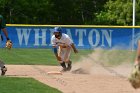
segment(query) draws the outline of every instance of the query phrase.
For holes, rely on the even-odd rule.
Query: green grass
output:
[[[42,83],[41,83],[34,79],[30,78],[26,78],[10,77],[0,77],[0,93],[62,93],[62,92],[54,88],[48,86]]]
[[[135,59],[136,53],[135,51],[131,51],[121,50],[114,51],[116,50],[112,51],[111,51],[106,54],[108,57],[109,61],[108,62],[109,64],[118,65],[122,63],[122,62],[129,63],[133,63]]]
[[[19,48],[15,49],[9,50],[4,49],[0,49],[0,59],[4,61],[5,61],[6,64],[18,64],[35,65],[33,64],[40,65],[58,65],[58,63],[51,49],[18,49]],[[118,65],[122,63],[123,62],[127,62],[131,63],[134,62],[135,57],[136,55],[136,51],[124,50],[99,50],[101,51],[94,49],[96,50],[92,50],[88,49],[90,50],[79,50],[79,52],[78,54],[74,54],[74,52],[72,52],[71,57],[70,57],[73,62],[77,62],[82,57],[88,58],[87,56],[92,53],[96,55],[96,54],[99,55],[99,59],[96,60],[99,61],[112,65]],[[96,59],[97,58],[93,56],[93,58],[94,58]]]
[[[113,65],[111,66],[115,65],[113,66],[119,65],[123,63],[126,63],[133,64],[136,56],[136,51],[126,50],[101,50],[99,51],[95,51],[95,53],[100,52],[99,55],[100,53],[100,57],[98,58],[98,62],[99,61],[106,64],[107,65]]]
[[[16,48],[16,49],[13,48],[12,50],[0,49],[0,59],[4,61],[5,61],[6,64],[24,64],[28,65],[26,64],[32,65],[30,64],[46,65],[58,65],[58,63],[51,49],[20,49]],[[78,60],[80,60],[78,59],[82,56],[84,56],[88,54],[93,52],[90,50],[79,50],[79,53],[78,54],[74,54],[72,51],[71,58],[74,62]]]

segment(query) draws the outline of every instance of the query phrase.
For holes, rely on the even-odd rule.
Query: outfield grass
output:
[[[136,56],[136,51],[126,50],[102,50],[101,53],[100,58],[99,58],[101,62],[103,62],[108,65],[113,65],[111,66],[115,65],[113,66],[119,65],[123,63],[133,64]]]
[[[30,78],[26,78],[10,77],[0,77],[0,93],[62,93],[62,92],[54,88],[48,86],[42,83],[41,83],[34,79]]]
[[[33,64],[40,65],[58,65],[58,63],[51,49],[17,49],[19,48],[15,49],[9,50],[4,49],[0,49],[0,59],[4,61],[5,61],[6,64],[18,64],[35,65]],[[113,65],[117,65],[122,63],[123,62],[133,62],[136,55],[136,51],[124,50],[103,50],[99,51],[95,50],[79,50],[79,53],[78,54],[74,54],[72,51],[71,58],[73,62],[77,62],[82,56],[85,57],[89,54],[93,53],[98,54],[100,53],[98,52],[101,52],[99,56],[100,56],[100,58],[96,60],[99,61],[104,61],[106,63]]]
[[[24,64],[29,65],[33,64],[32,65],[36,64],[41,65],[58,65],[58,63],[51,49],[20,49],[16,48],[16,49],[13,48],[12,50],[0,49],[0,59],[4,61],[5,61],[6,64]],[[91,50],[79,50],[79,53],[78,54],[74,54],[72,51],[71,58],[74,62],[78,60],[80,60],[78,59],[82,56],[86,56],[88,54],[94,52]]]

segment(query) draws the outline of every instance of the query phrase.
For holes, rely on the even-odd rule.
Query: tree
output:
[[[91,24],[95,23],[93,21],[95,17],[94,13],[99,12],[101,10],[102,10],[104,3],[108,0],[102,0],[102,3],[101,1],[93,0],[60,0],[62,1],[58,0],[50,0],[52,4],[51,14],[53,15],[54,19],[52,23],[59,24]]]
[[[49,8],[49,0],[0,0],[0,11],[3,16],[4,14],[5,19],[6,17],[7,23],[25,24],[41,24],[46,23],[47,20],[45,19],[48,17],[49,13],[47,12]]]
[[[96,18],[97,24],[110,25],[132,25],[132,0],[110,0],[105,4],[104,9],[105,7],[104,11],[100,11],[102,12],[96,14]],[[137,6],[138,8],[138,5]]]
[[[7,23],[24,24],[59,24],[68,25],[68,24],[72,25],[85,24],[94,24],[97,22],[95,21],[94,21],[96,17],[95,13],[99,13],[102,9],[103,11],[103,6],[107,0],[0,0],[0,11],[2,15],[6,18],[7,22]]]

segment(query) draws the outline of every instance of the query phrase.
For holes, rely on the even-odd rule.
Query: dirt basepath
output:
[[[139,88],[138,90],[133,89],[127,79],[128,78],[126,78],[130,71],[129,67],[125,66],[121,67],[121,66],[114,68],[109,68],[111,67],[105,68],[107,67],[101,67],[100,65],[96,65],[90,73],[91,74],[74,74],[70,72],[63,73],[63,75],[48,75],[47,72],[50,71],[59,71],[61,67],[57,66],[50,66],[32,65],[7,65],[8,69],[6,76],[10,76],[27,77],[31,77],[36,79],[43,83],[58,89],[62,91],[64,93],[140,93],[140,92]]]

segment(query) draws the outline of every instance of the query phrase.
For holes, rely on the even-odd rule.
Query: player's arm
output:
[[[60,59],[62,58],[58,56],[58,51],[56,46],[53,46],[53,50],[54,54],[56,57],[58,61],[63,61]]]
[[[58,55],[58,51],[56,42],[55,41],[53,36],[51,39],[52,49],[54,53],[54,54],[59,62],[60,60],[61,62],[61,59]]]
[[[8,33],[6,28],[2,28],[2,30],[7,40],[9,40]]]
[[[2,18],[1,21],[1,27],[4,34],[7,40],[9,40],[8,36],[8,32],[7,32],[5,20]]]
[[[78,51],[75,46],[73,42],[71,45],[71,46],[74,52],[77,53],[78,53]]]
[[[75,53],[78,53],[78,51],[75,46],[75,45],[72,40],[69,36],[67,36],[66,41],[68,44],[69,45],[70,45]]]
[[[53,51],[56,57],[58,57],[58,51],[56,46],[51,47],[53,48]]]
[[[53,48],[53,51],[56,57],[58,57],[58,53],[57,48],[56,46],[51,47]]]

